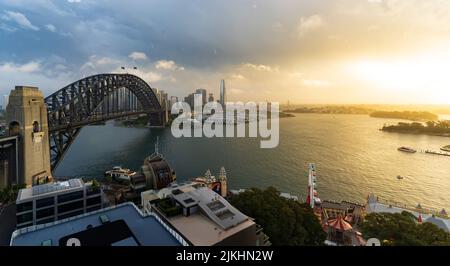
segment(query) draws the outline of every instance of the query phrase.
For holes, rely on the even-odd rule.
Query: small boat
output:
[[[412,148],[406,147],[399,147],[398,150],[399,151],[410,153],[416,153],[416,150]]]
[[[123,168],[120,166],[114,166],[112,170],[108,171],[105,172],[105,176],[109,176],[118,181],[130,181],[130,178],[135,175],[137,173],[129,169]]]
[[[405,178],[404,177],[400,175],[399,176],[398,174],[397,179],[401,180]]]

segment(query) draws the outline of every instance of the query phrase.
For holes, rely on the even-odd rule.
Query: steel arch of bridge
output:
[[[156,96],[150,86],[143,80],[135,75],[127,74],[101,74],[87,77],[70,84],[45,98],[48,112],[48,122],[50,143],[51,166],[54,170],[78,134],[83,126],[123,117],[145,113],[156,115],[159,119],[161,116],[161,106]],[[161,119],[158,123],[162,123]]]

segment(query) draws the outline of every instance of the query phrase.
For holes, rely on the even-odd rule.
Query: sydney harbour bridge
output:
[[[35,161],[41,154],[36,152],[38,143],[45,143],[41,148],[49,150],[49,156],[51,171],[60,163],[64,155],[74,141],[83,126],[104,122],[110,120],[143,114],[147,114],[150,126],[164,126],[167,106],[161,103],[154,91],[145,81],[135,75],[127,74],[100,74],[81,79],[72,83],[44,98],[39,99],[42,94],[37,88],[29,87],[17,87],[11,92],[10,99],[6,113],[8,130],[8,141],[15,144],[16,162],[8,164],[8,179],[27,181],[29,177],[22,175],[30,175],[20,168],[26,169],[28,164],[36,165]],[[7,150],[2,150],[3,159],[14,158]],[[46,118],[35,113],[42,112],[46,111]],[[33,146],[34,151],[30,151],[29,146]],[[23,177],[10,177],[15,174]],[[26,140],[30,135],[30,141]],[[11,137],[17,137],[13,141]],[[41,140],[39,137],[48,139]],[[12,168],[17,167],[20,171]]]

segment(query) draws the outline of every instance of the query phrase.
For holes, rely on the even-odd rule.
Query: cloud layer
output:
[[[134,0],[130,1],[84,0],[57,1],[53,0],[5,0],[0,3],[0,70],[0,92],[5,95],[16,84],[32,84],[40,87],[48,94],[82,77],[98,73],[126,70],[140,75],[154,87],[159,87],[174,95],[182,97],[197,88],[205,88],[218,95],[220,79],[227,79],[231,100],[270,100],[312,103],[317,102],[364,102],[403,101],[402,97],[388,97],[387,87],[397,89],[391,83],[372,83],[373,77],[364,80],[350,67],[368,60],[386,62],[405,60],[429,53],[441,53],[436,58],[447,58],[444,53],[449,46],[450,20],[450,1],[394,0],[335,0],[313,1],[286,0],[281,2],[268,0],[191,1],[177,0]],[[421,101],[418,87],[407,101]],[[443,82],[447,81],[443,76],[423,75]],[[445,92],[435,89],[436,98],[445,98]]]

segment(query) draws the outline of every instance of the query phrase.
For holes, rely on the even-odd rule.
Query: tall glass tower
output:
[[[221,80],[220,89],[220,102],[222,106],[225,106],[226,100],[226,94],[225,81],[223,80]]]

